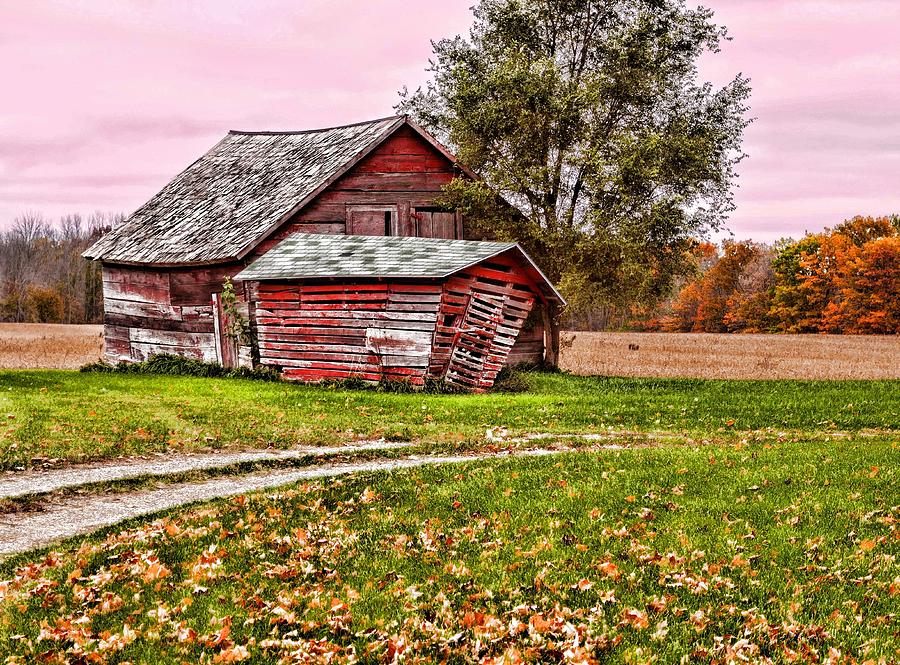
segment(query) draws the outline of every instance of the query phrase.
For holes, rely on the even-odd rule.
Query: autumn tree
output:
[[[900,331],[900,236],[887,236],[866,242],[860,247],[854,246],[845,263],[840,266],[834,280],[837,296],[830,301],[822,313],[822,329],[826,331],[856,334],[895,334]]]
[[[817,312],[814,303],[810,301],[808,292],[801,286],[808,273],[808,257],[816,254],[820,248],[821,235],[808,235],[797,242],[783,241],[778,248],[776,257],[773,262],[774,282],[771,305],[769,313],[776,331],[788,333],[813,332],[817,329]]]
[[[770,316],[777,331],[798,333],[824,332],[839,333],[878,332],[891,333],[900,330],[896,326],[891,329],[891,306],[897,298],[891,268],[893,240],[900,237],[900,223],[896,216],[878,218],[858,216],[822,233],[808,235],[799,241],[782,245],[774,263],[774,284]]]
[[[29,321],[40,323],[62,323],[64,319],[64,305],[63,298],[58,289],[28,285],[24,301]]]
[[[753,300],[761,289],[767,289],[770,270],[771,254],[766,246],[748,241],[724,243],[722,254],[709,263],[705,270],[701,270],[697,277],[683,286],[674,300],[671,311],[664,321],[663,326],[666,330],[688,332],[728,332],[747,328],[750,324],[745,319],[754,312]]]
[[[79,215],[67,215],[54,225],[36,213],[19,216],[6,231],[0,232],[0,320],[19,322],[29,321],[74,323],[97,322],[103,318],[101,269],[98,264],[84,260],[80,254],[123,216],[96,214],[84,221]]]
[[[687,252],[694,238],[721,227],[732,207],[732,189],[746,117],[749,82],[740,75],[720,89],[700,80],[696,63],[703,54],[717,52],[727,30],[713,22],[713,13],[706,8],[689,9],[683,0],[481,0],[474,8],[474,24],[468,36],[434,41],[429,83],[414,92],[403,91],[398,110],[407,113],[452,147],[462,161],[483,176],[483,182],[454,181],[445,189],[445,203],[463,211],[468,236],[520,240],[577,307],[618,307],[661,300],[678,276],[691,268]],[[554,361],[559,341],[556,334],[547,360]]]

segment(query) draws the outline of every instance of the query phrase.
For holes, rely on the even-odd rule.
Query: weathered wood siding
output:
[[[545,331],[543,321],[539,309],[544,305],[536,305],[519,334],[508,358],[508,364],[512,366],[526,363],[531,364],[539,364],[544,360],[545,341],[544,335]]]
[[[282,368],[285,378],[312,381],[356,377],[369,381],[406,379],[420,386],[428,377],[441,378],[459,386],[477,390],[491,387],[500,369],[508,363],[519,334],[535,302],[535,287],[513,260],[501,255],[439,282],[426,280],[381,282],[376,280],[345,282],[306,281],[299,283],[258,283],[251,287],[256,332],[261,364]]]
[[[431,366],[431,375],[444,377],[448,382],[474,389],[490,388],[501,368],[508,363],[520,332],[535,302],[535,287],[514,262],[506,256],[499,256],[470,268],[449,278],[445,283]]]
[[[141,360],[158,353],[172,353],[210,361],[216,360],[211,300],[209,296],[203,299],[198,288],[194,288],[191,276],[183,271],[148,270],[138,268],[103,266],[103,284],[105,319],[106,358],[111,362]]]
[[[254,289],[255,320],[261,364],[282,367],[284,376],[289,379],[314,380],[356,377],[371,381],[405,378],[420,386],[424,382],[428,368],[433,334],[441,301],[441,285],[433,283],[381,283],[368,281],[349,283],[260,284]]]
[[[342,234],[347,232],[348,206],[396,206],[396,217],[392,225],[392,235],[450,238],[462,238],[462,222],[456,213],[438,213],[433,223],[435,201],[442,189],[457,173],[452,163],[426,141],[408,127],[403,127],[352,168],[259,245],[254,251],[254,256],[260,255],[293,232]]]

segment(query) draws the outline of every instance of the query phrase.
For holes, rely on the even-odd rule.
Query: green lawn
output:
[[[895,441],[744,443],[650,448],[415,469],[393,474],[367,474],[198,506],[23,557],[0,568],[0,654],[14,657],[6,662],[895,662],[900,659],[900,452]],[[588,404],[629,426],[718,426],[720,418],[735,417],[744,427],[757,427],[774,400],[783,399],[804,405],[776,419],[794,426],[815,418],[842,426],[882,425],[854,385],[855,413],[844,408],[844,394],[831,412],[806,388],[779,386],[780,398],[765,399],[759,384],[591,381],[576,382],[592,390],[583,396],[565,389],[565,379],[540,377],[541,395],[549,403]],[[493,412],[488,407],[495,399],[505,408],[535,397],[424,400],[465,414],[467,424]],[[234,397],[270,390],[285,401],[317,394],[305,390],[237,385]],[[723,403],[680,414],[698,393],[721,395]],[[192,403],[232,384],[190,385]],[[350,395],[353,406],[384,404],[387,397]],[[66,377],[37,375],[58,396]],[[576,426],[559,411],[557,427]],[[672,402],[657,425],[655,411]],[[423,398],[402,398],[408,410]],[[642,394],[655,404],[640,408]]]
[[[526,374],[531,391],[517,394],[456,395],[391,394],[228,379],[208,379],[45,371],[0,371],[0,470],[29,466],[36,457],[78,461],[160,451],[330,443],[362,436],[427,441],[430,445],[459,446],[482,440],[487,427],[505,426],[513,433],[542,432],[664,431],[694,437],[727,439],[753,432],[769,437],[782,430],[790,436],[822,436],[838,431],[874,430],[877,438],[900,430],[900,381],[862,382],[797,382],[668,380],[576,377],[563,374]]]

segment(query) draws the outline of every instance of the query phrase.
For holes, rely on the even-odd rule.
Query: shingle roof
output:
[[[534,272],[545,295],[564,303],[563,298],[517,243],[456,240],[414,237],[337,235],[293,233],[234,277],[235,280],[248,281],[325,278],[443,278],[509,250],[518,251]]]
[[[84,253],[84,257],[112,262],[180,264],[221,262],[241,257],[300,204],[328,183],[407,120],[399,116],[328,129],[297,132],[231,132],[202,157],[189,166],[121,225],[103,237]]]
[[[295,233],[264,254],[236,276],[235,280],[256,281],[301,278],[337,277],[438,278],[448,276],[467,267],[515,247],[515,243],[449,240],[417,237],[335,235]]]

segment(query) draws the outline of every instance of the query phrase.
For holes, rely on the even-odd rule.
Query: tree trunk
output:
[[[544,363],[549,367],[558,367],[560,344],[560,326],[558,306],[552,303],[547,303],[542,307],[542,311],[544,328]]]

